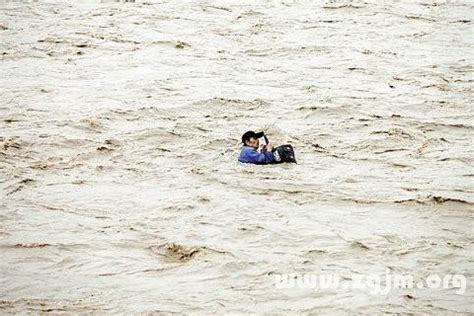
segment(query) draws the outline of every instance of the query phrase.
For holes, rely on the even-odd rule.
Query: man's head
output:
[[[248,131],[242,135],[242,143],[247,146],[257,149],[259,148],[259,138],[263,136],[263,132],[256,133],[253,131]]]

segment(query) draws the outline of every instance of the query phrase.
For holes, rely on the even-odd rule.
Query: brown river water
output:
[[[473,95],[474,3],[470,1],[222,1],[138,1],[134,2],[92,1],[0,1],[0,100],[0,313],[160,313],[379,314],[383,313],[474,314],[474,265],[473,208],[474,202]],[[275,278],[282,274],[336,274],[345,280],[386,272],[412,275],[416,282],[433,275],[463,275],[468,281],[463,295],[454,288],[395,288],[385,295],[373,295],[365,289],[278,288]],[[292,143],[299,164],[255,166],[237,163],[242,133],[249,129],[265,131],[273,144]]]

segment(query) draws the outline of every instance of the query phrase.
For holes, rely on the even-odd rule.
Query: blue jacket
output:
[[[254,148],[252,147],[246,146],[244,145],[241,150],[240,156],[239,156],[238,160],[243,163],[263,164],[267,164],[275,162],[274,161],[273,155],[271,151],[267,151],[266,153],[261,153]]]

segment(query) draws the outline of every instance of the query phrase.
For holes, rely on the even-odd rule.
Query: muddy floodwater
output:
[[[413,313],[446,315],[474,313],[474,243],[473,226],[474,186],[473,112],[474,8],[473,1],[349,1],[218,1],[136,1],[0,1],[0,313],[134,313],[181,314],[187,313],[352,314]],[[375,275],[409,275],[422,287],[394,288],[386,293],[371,294],[371,288],[286,286],[278,283],[287,273],[299,280],[305,275],[336,275],[347,282]],[[240,137],[246,130],[264,130],[273,144],[293,144],[298,163],[262,166],[239,164]],[[445,286],[427,281],[430,276],[464,276],[466,283],[450,282]]]

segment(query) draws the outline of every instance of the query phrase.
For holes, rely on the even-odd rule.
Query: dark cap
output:
[[[253,131],[248,131],[244,133],[242,137],[242,143],[244,143],[252,138],[258,139],[264,136],[264,132],[257,132],[257,133]]]

